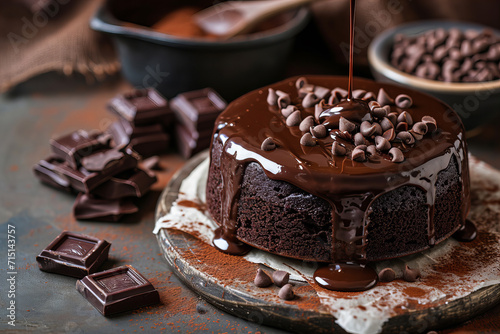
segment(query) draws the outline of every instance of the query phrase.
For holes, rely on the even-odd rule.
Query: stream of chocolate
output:
[[[425,136],[413,145],[407,146],[403,143],[392,144],[404,153],[404,162],[394,164],[387,153],[381,153],[379,159],[369,159],[363,162],[354,161],[347,156],[333,156],[331,149],[334,142],[338,140],[349,152],[355,148],[351,142],[342,139],[342,134],[337,130],[341,116],[358,124],[370,110],[366,101],[354,98],[352,88],[353,31],[355,0],[351,0],[351,28],[350,73],[348,82],[345,77],[308,76],[309,83],[314,87],[327,87],[331,89],[348,86],[347,99],[327,106],[316,119],[332,132],[324,138],[317,138],[315,146],[304,146],[299,139],[304,135],[298,126],[290,126],[283,117],[279,98],[278,105],[269,105],[266,98],[267,87],[252,92],[234,101],[218,119],[213,140],[222,143],[222,152],[219,162],[222,182],[220,227],[215,232],[214,246],[225,253],[243,255],[251,248],[237,239],[237,212],[242,178],[246,165],[250,162],[258,162],[270,179],[288,182],[313,195],[325,199],[332,206],[332,253],[333,263],[318,269],[315,274],[315,281],[324,288],[341,291],[359,291],[369,289],[377,283],[378,277],[376,272],[366,264],[367,228],[370,223],[370,207],[377,198],[399,187],[414,186],[425,191],[428,210],[428,247],[432,247],[436,242],[434,223],[434,209],[438,172],[446,169],[453,159],[457,162],[462,187],[461,220],[463,226],[470,205],[468,161],[463,127],[457,115],[438,100],[417,92],[411,92],[415,104],[412,108],[411,115],[415,120],[430,115],[436,119],[440,130],[431,136]],[[293,106],[299,110],[302,119],[310,115],[316,115],[315,105],[303,104],[307,98],[294,91],[297,77],[271,85],[272,89],[283,96],[285,91]],[[377,92],[381,86],[392,96],[409,93],[405,89],[358,78],[356,87],[367,92]],[[272,138],[277,148],[263,151],[261,145],[265,138]],[[391,106],[391,112],[402,113],[402,108]],[[214,157],[211,149],[212,162]]]

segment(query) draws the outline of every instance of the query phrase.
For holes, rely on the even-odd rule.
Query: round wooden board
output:
[[[315,333],[346,333],[343,329],[335,323],[335,318],[320,304],[315,291],[303,282],[294,282],[297,290],[300,286],[300,299],[309,303],[297,303],[280,301],[266,289],[256,289],[251,281],[235,284],[227,280],[221,280],[214,272],[213,267],[221,264],[215,262],[211,263],[210,257],[197,258],[192,255],[206,251],[209,246],[192,236],[183,232],[169,229],[161,229],[157,236],[161,250],[170,268],[186,285],[213,305],[227,312],[244,319],[298,333],[310,332]],[[383,333],[425,333],[431,330],[440,329],[459,324],[480,314],[500,302],[500,283],[476,291],[463,298],[425,309],[409,310],[405,313],[390,318],[383,326]],[[169,211],[172,204],[177,198],[179,188],[182,182],[209,154],[205,151],[190,159],[186,164],[172,179],[159,198],[156,210],[156,221]],[[257,269],[259,264],[250,264]],[[309,309],[303,307],[310,304]]]

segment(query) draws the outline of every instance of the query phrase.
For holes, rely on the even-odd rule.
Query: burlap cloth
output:
[[[89,24],[90,19],[103,0],[0,0],[0,92],[4,92],[10,88],[36,75],[51,71],[62,71],[67,75],[78,72],[84,75],[89,81],[102,79],[118,70],[119,66],[113,46],[107,37],[90,29]]]

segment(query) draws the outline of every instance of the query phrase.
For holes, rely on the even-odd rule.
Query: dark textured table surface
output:
[[[32,172],[32,165],[49,154],[49,138],[78,129],[103,129],[114,119],[105,110],[105,102],[117,93],[131,88],[118,77],[101,84],[86,85],[82,78],[67,78],[52,74],[39,77],[24,84],[12,93],[0,97],[0,255],[0,331],[20,331],[79,333],[144,332],[158,331],[188,333],[196,332],[233,333],[284,333],[278,330],[251,323],[221,312],[205,302],[181,284],[166,266],[152,231],[154,226],[154,209],[160,192],[174,173],[183,165],[184,160],[174,152],[161,158],[163,170],[158,173],[159,181],[154,188],[140,203],[140,212],[117,223],[108,223],[76,221],[71,212],[75,195],[63,193],[40,184]],[[39,271],[34,257],[64,229],[96,236],[111,241],[110,259],[104,265],[105,269],[126,264],[132,265],[148,278],[160,292],[162,304],[108,318],[101,316],[74,288],[77,279]],[[470,142],[470,151],[481,159],[500,169],[500,142],[498,138],[497,121],[477,132]],[[473,321],[445,332],[489,332],[499,330],[500,306]],[[7,227],[15,228],[15,271],[7,268]],[[301,68],[301,73],[333,73],[334,69],[322,71],[323,61],[305,69]],[[10,300],[15,300],[15,327],[8,325],[7,310]],[[10,287],[7,283],[10,270],[15,272],[15,298],[6,296]],[[299,73],[292,67],[290,74]]]

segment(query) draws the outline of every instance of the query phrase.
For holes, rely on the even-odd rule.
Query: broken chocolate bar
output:
[[[74,217],[79,220],[88,220],[111,221],[117,221],[125,214],[130,214],[138,211],[138,207],[134,204],[130,198],[123,198],[114,200],[97,198],[91,195],[79,193],[73,207]]]
[[[99,267],[108,257],[109,249],[111,244],[104,240],[85,235],[76,234],[68,231],[63,231],[60,235],[45,248],[36,258],[39,268],[43,271],[55,273],[80,278],[96,272]]]
[[[210,131],[206,136],[202,137],[196,132],[191,132],[188,128],[181,124],[177,124],[176,126],[177,144],[179,151],[183,157],[187,159],[206,148],[210,146],[212,132]]]
[[[102,314],[106,316],[136,309],[144,306],[156,304],[160,302],[159,295],[157,291],[150,282],[135,269],[131,266],[123,266],[87,276],[76,282],[76,288],[84,298]]]
[[[163,127],[159,124],[140,126],[135,126],[122,118],[119,118],[116,122],[112,123],[106,131],[111,135],[115,147],[123,147],[129,144],[131,139],[139,137],[148,136],[154,134],[160,134],[164,133]]]
[[[128,197],[141,197],[148,192],[151,186],[155,183],[157,179],[154,173],[139,169],[135,169],[126,171],[112,177],[107,181],[92,190],[92,194],[104,199],[113,200]]]
[[[167,100],[163,97],[153,88],[147,88],[133,91],[125,94],[120,94],[111,100],[108,105],[108,109],[113,113],[132,123],[136,126],[159,123],[160,122],[168,126],[174,118],[174,115],[168,106]]]
[[[183,93],[175,97],[171,102],[171,109],[175,112],[177,119],[193,132],[202,132],[209,129],[212,130],[215,120],[222,110],[226,108],[227,104],[225,100],[211,88],[205,88],[205,89]]]

